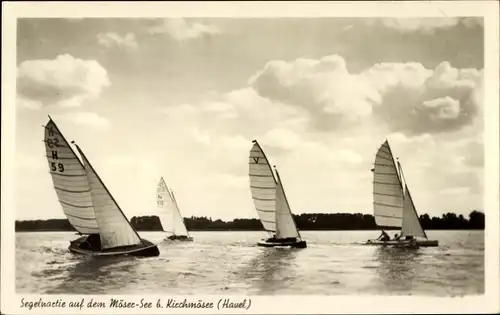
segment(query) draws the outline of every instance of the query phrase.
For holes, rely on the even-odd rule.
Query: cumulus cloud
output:
[[[134,33],[130,33],[130,32],[123,36],[116,33],[110,32],[105,33],[101,33],[97,35],[98,42],[102,45],[106,47],[115,47],[124,48],[130,50],[136,50],[138,47]]]
[[[110,122],[105,118],[94,113],[90,112],[70,112],[72,113],[58,114],[53,115],[55,119],[60,120],[64,120],[78,125],[91,126],[101,128],[110,128]]]
[[[391,85],[383,96],[383,101],[374,109],[374,114],[386,122],[393,131],[400,131],[410,134],[419,134],[427,132],[446,132],[455,131],[472,124],[480,112],[482,104],[477,101],[481,99],[476,96],[477,90],[482,90],[482,81],[483,71],[476,69],[455,69],[447,62],[443,62],[432,71],[428,72],[428,75],[418,88],[404,84]]]
[[[340,128],[347,123],[357,122],[364,117],[371,115],[373,103],[378,101],[379,95],[366,79],[356,75],[352,75],[348,73],[344,59],[339,56],[327,56],[318,60],[304,59],[298,59],[292,62],[278,61],[268,62],[263,69],[250,79],[249,83],[263,96],[307,109],[310,114],[316,118],[323,117],[315,121],[317,127],[330,129],[329,124]]]
[[[474,135],[463,138],[459,132],[452,136],[426,134],[410,137],[397,132],[388,136],[394,155],[402,158],[405,177],[409,179],[412,188],[430,195],[433,190],[444,194],[453,194],[457,193],[456,187],[462,187],[461,192],[467,191],[467,196],[481,193],[483,188],[483,164],[484,150],[481,136],[482,132],[479,128]]]
[[[17,69],[17,89],[18,97],[23,99],[22,104],[26,105],[26,102],[32,102],[46,106],[50,105],[71,106],[80,106],[85,100],[97,98],[101,93],[110,83],[107,72],[96,60],[82,60],[66,54],[57,56],[54,60],[28,60],[21,63]],[[39,108],[42,106],[32,106],[32,108]]]
[[[418,63],[384,63],[374,65],[357,73],[350,73],[344,59],[339,56],[329,56],[319,59],[299,59],[291,62],[279,61],[269,62],[249,80],[248,86],[226,93],[209,93],[198,102],[164,108],[169,129],[183,128],[190,131],[181,135],[175,134],[168,142],[171,147],[182,146],[182,150],[189,150],[193,158],[183,162],[189,165],[190,171],[196,171],[213,181],[237,194],[236,185],[248,186],[248,171],[247,158],[252,139],[257,139],[264,149],[271,163],[278,167],[295,213],[312,212],[310,200],[314,200],[314,209],[325,211],[357,211],[367,213],[371,212],[372,180],[371,170],[376,151],[385,139],[389,140],[395,156],[400,157],[417,206],[428,211],[469,211],[471,207],[477,207],[483,187],[482,176],[483,145],[481,141],[481,126],[477,124],[482,98],[482,69],[456,69],[445,61],[431,70]],[[199,185],[199,189],[213,189],[208,180],[188,185]],[[217,209],[216,197],[207,203]],[[254,211],[250,202],[246,210],[250,215]],[[239,197],[250,199],[247,191]]]
[[[187,21],[181,18],[168,18],[163,20],[160,24],[152,27],[148,30],[152,34],[167,34],[177,41],[185,41],[219,34],[219,29],[213,25]]]
[[[321,130],[340,130],[353,126],[358,126],[374,117],[388,125],[391,131],[399,131],[409,134],[421,134],[427,132],[443,132],[456,130],[472,123],[482,106],[478,91],[482,91],[482,70],[474,69],[455,69],[447,62],[440,63],[435,69],[427,69],[419,63],[385,63],[377,64],[359,73],[349,73],[344,59],[339,56],[327,56],[317,60],[307,59],[298,59],[290,62],[280,61],[272,61],[250,79],[249,83],[262,97],[300,107],[309,113],[312,127]]]
[[[460,113],[460,105],[459,101],[453,99],[448,96],[445,97],[437,98],[433,100],[425,101],[423,102],[423,106],[431,110],[434,109],[429,116],[433,119],[456,119]]]

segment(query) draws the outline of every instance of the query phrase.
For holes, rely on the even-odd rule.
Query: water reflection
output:
[[[124,256],[122,257],[78,257],[81,259],[75,264],[67,267],[63,276],[62,282],[53,288],[45,293],[49,294],[64,293],[71,292],[79,294],[108,294],[110,290],[122,288],[134,281],[131,277],[137,265],[137,258]],[[123,280],[128,277],[127,281]],[[78,288],[77,292],[74,288]]]
[[[252,287],[256,289],[256,294],[272,294],[277,290],[283,287],[285,282],[294,278],[295,270],[295,259],[300,249],[280,248],[263,248],[255,257],[245,264],[242,271],[243,277],[250,280],[252,284]]]
[[[417,278],[422,268],[419,262],[419,249],[407,248],[381,247],[377,247],[374,254],[375,260],[379,262],[379,266],[376,270],[379,277],[385,290],[391,292],[406,293],[410,292],[412,288],[413,280]]]

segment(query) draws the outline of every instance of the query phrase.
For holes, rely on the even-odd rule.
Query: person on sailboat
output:
[[[400,238],[401,237],[397,234],[394,235],[394,240],[399,240]]]
[[[390,240],[390,238],[388,234],[387,234],[383,229],[381,234],[377,239],[385,242],[386,241]]]

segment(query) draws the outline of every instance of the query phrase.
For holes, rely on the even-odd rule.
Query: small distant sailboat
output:
[[[395,163],[391,149],[387,140],[379,147],[375,159],[374,167],[371,171],[374,173],[373,182],[373,195],[374,215],[377,226],[382,227],[402,227],[399,239],[386,240],[380,239],[367,240],[367,245],[377,245],[401,247],[421,246],[422,247],[434,247],[438,246],[438,240],[429,240],[420,223],[419,218],[401,167],[399,160]]]
[[[159,255],[159,251],[156,245],[140,237],[118,205],[80,148],[75,144],[82,160],[77,156],[58,128],[54,121],[49,117],[49,121],[45,127],[44,141],[49,168],[53,183],[58,199],[69,222],[82,237],[70,242],[69,250],[74,253],[95,256],[116,256],[125,255],[149,257]]]
[[[189,241],[193,241],[193,237],[190,236],[181,214],[173,191],[168,188],[162,176],[157,187],[157,206],[162,210],[159,215],[159,217],[163,231],[172,234],[166,238],[172,240]]]
[[[261,222],[265,230],[269,233],[271,237],[265,240],[258,242],[257,246],[270,247],[279,247],[284,246],[298,248],[307,248],[306,241],[302,240],[299,232],[297,228],[289,206],[279,174],[275,167],[276,179],[267,158],[257,141],[253,140],[253,146],[250,151],[249,162],[249,167],[250,187],[255,208],[259,216]]]

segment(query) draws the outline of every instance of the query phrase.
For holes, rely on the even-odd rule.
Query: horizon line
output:
[[[358,212],[317,212],[313,213],[309,213],[291,214],[295,216],[308,215],[318,215],[318,214],[322,215],[327,214],[325,215],[346,214],[355,215],[359,214],[364,215],[369,215],[374,217],[374,213],[367,213],[369,214]],[[44,218],[22,219],[16,219],[15,222],[29,221],[44,220],[50,220],[67,219],[67,217],[58,217],[54,218]],[[183,216],[183,218],[210,218],[210,220],[214,221],[218,220],[225,221],[225,219],[209,216],[204,215],[202,216],[190,215],[192,216]],[[444,212],[439,216],[431,215],[428,213],[423,213],[418,216],[427,214],[431,218],[435,217],[439,218],[444,215],[450,213],[454,214],[458,216],[463,214],[458,214],[454,212]],[[156,214],[145,214],[143,215],[130,215],[131,219],[135,217],[148,217],[159,216]],[[260,220],[258,217],[236,217],[226,220],[246,219],[251,220],[253,219]],[[469,214],[475,211],[485,214],[484,210],[473,209],[467,214]]]

